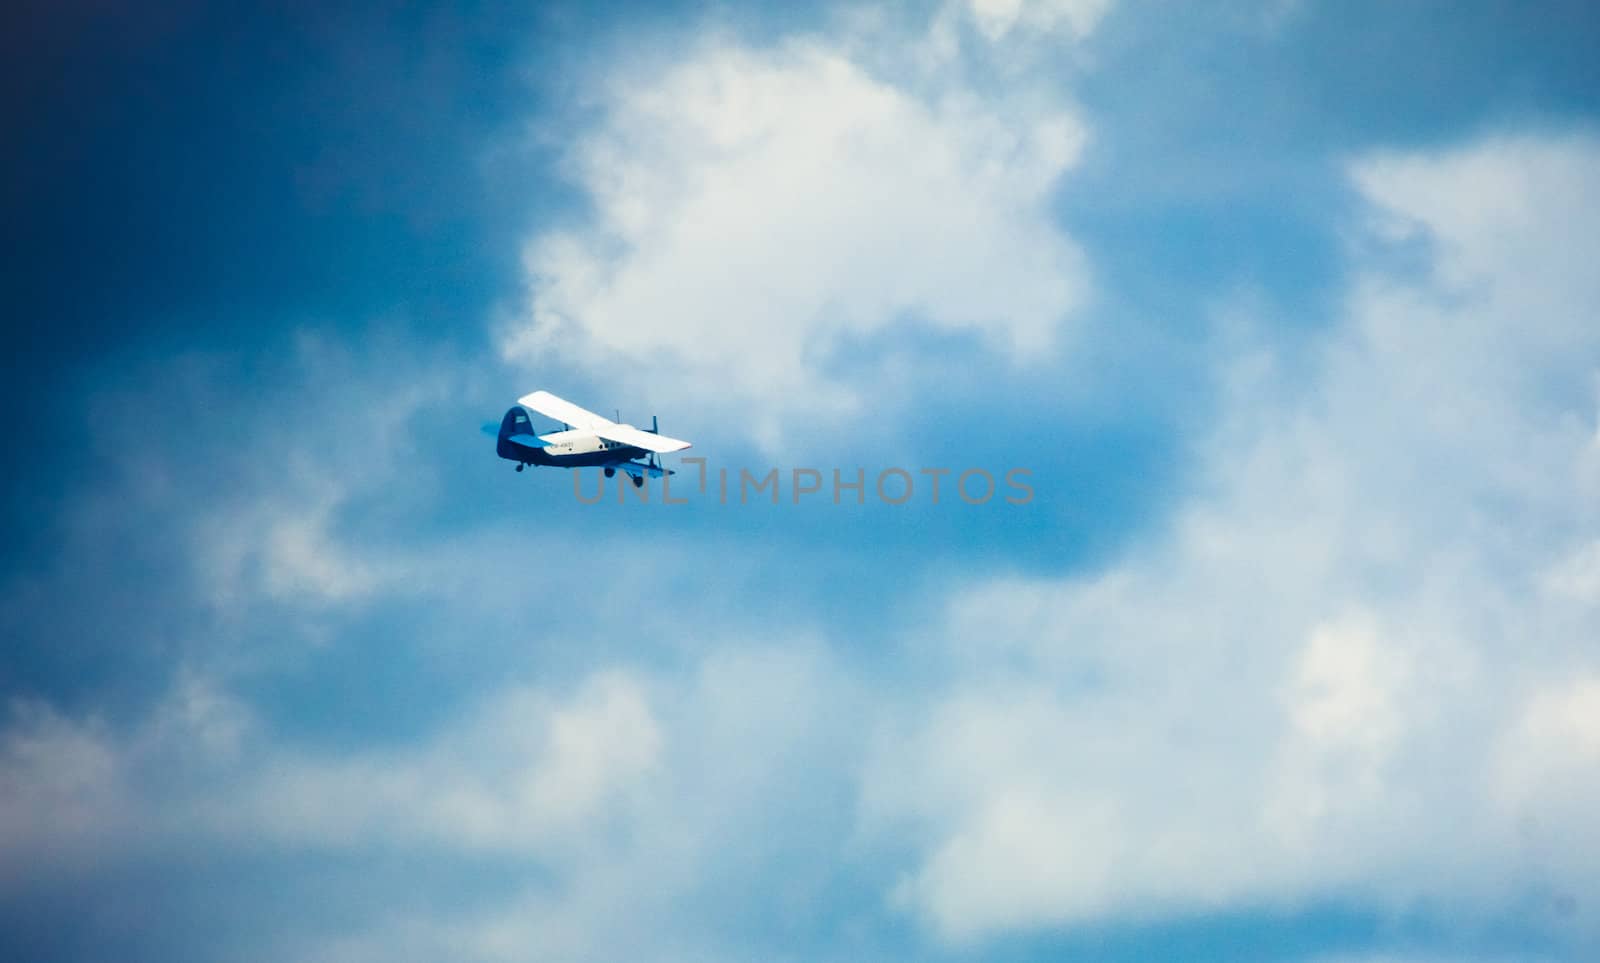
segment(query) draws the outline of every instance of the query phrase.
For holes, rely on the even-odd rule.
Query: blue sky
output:
[[[910,5],[499,4],[316,11],[174,3],[158,11],[27,4],[2,15],[5,390],[14,458],[0,490],[0,956],[44,960],[1194,959],[1340,963],[1591,959],[1600,948],[1600,833],[1600,294],[1588,254],[1600,205],[1600,69],[1588,4],[1227,2],[1173,8],[1126,0],[953,0]],[[477,428],[536,387],[691,440],[712,470],[781,470],[781,503],[579,504],[566,471],[511,472]],[[932,501],[922,468],[1028,470],[1028,503]],[[865,505],[789,497],[792,468],[867,475]],[[898,466],[918,479],[906,505],[880,502],[871,479]]]

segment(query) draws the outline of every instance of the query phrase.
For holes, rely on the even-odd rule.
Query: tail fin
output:
[[[527,461],[528,449],[544,447],[545,443],[539,439],[535,433],[527,412],[521,406],[513,406],[505,414],[500,424],[497,441],[497,454],[505,459]]]

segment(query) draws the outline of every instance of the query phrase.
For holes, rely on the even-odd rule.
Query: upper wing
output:
[[[683,450],[691,447],[691,443],[631,427],[607,422],[603,425],[588,428],[601,438],[658,453],[668,453]]]
[[[692,447],[689,442],[671,438],[625,425],[620,425],[547,392],[540,390],[519,398],[519,404],[578,429],[590,432],[603,438],[657,453],[668,453]]]
[[[611,421],[545,391],[540,390],[517,399],[519,404],[572,427],[594,432],[600,427],[614,425]]]

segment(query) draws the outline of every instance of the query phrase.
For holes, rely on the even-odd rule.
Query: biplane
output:
[[[529,465],[571,468],[600,466],[608,479],[621,470],[631,476],[635,488],[643,485],[645,478],[674,474],[660,463],[660,455],[690,448],[692,443],[659,434],[657,419],[652,415],[652,428],[643,429],[607,419],[543,390],[523,396],[505,413],[497,430],[497,456],[515,462],[518,473]],[[534,429],[529,410],[561,423],[562,429],[541,434]],[[486,432],[494,433],[493,424],[484,426]]]

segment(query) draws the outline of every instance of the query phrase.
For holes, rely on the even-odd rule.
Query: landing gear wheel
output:
[[[516,471],[520,473],[524,470],[525,465],[521,463],[518,463],[515,468]]]
[[[643,475],[634,475],[632,478],[632,482],[635,488],[642,488],[644,481]]]
[[[606,478],[610,478],[614,477],[615,473],[615,468],[611,467],[605,467],[604,470],[604,475]]]

